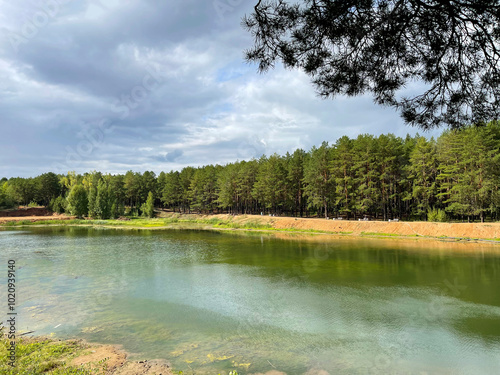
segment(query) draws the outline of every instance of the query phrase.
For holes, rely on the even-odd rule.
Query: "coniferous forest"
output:
[[[82,175],[70,172],[66,175],[59,175],[49,172],[33,178],[3,178],[0,182],[0,208],[9,208],[18,205],[43,205],[57,212],[102,219],[113,218],[127,214],[153,216],[153,207],[164,207],[176,212],[195,213],[268,214],[295,216],[341,217],[347,219],[385,220],[398,218],[404,220],[459,221],[498,220],[500,211],[500,122],[493,122],[483,126],[472,126],[459,130],[446,130],[435,140],[418,135],[401,138],[391,134],[376,136],[363,134],[354,139],[344,136],[332,144],[325,143],[308,151],[298,149],[285,155],[274,154],[247,161],[238,161],[225,165],[206,165],[202,167],[186,167],[179,171],[161,172],[158,176],[152,171],[141,173],[130,171],[123,175],[112,175],[94,171]]]

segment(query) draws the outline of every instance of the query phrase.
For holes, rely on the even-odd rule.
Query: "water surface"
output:
[[[19,268],[18,277],[19,328],[62,338],[79,337],[98,342],[120,344],[136,358],[167,358],[176,370],[201,374],[222,372],[234,369],[243,374],[277,370],[292,374],[329,372],[335,374],[499,374],[500,364],[500,254],[498,247],[478,244],[459,245],[444,249],[437,242],[366,239],[329,239],[325,237],[282,239],[260,234],[239,235],[204,231],[147,231],[53,227],[0,231],[0,246],[4,267],[7,259],[15,259]],[[0,299],[6,301],[6,277],[1,277]]]

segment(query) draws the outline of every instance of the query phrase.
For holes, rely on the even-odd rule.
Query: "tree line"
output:
[[[201,167],[186,167],[179,171],[161,172],[158,176],[151,171],[111,175],[93,171],[82,175],[71,171],[66,175],[58,175],[49,172],[34,178],[13,178],[0,180],[0,207],[6,208],[15,205],[42,204],[57,212],[67,212],[74,215],[105,219],[118,217],[126,214],[152,216],[154,207],[165,207],[175,212],[194,213],[269,214],[278,215],[340,217],[347,219],[358,219],[451,220],[499,220],[500,202],[500,122],[492,122],[484,126],[471,126],[458,130],[446,130],[436,139],[419,135],[402,138],[391,134],[376,136],[364,134],[352,139],[344,135],[332,144],[325,143],[308,151],[298,149],[285,155],[273,155],[221,165],[208,165]]]

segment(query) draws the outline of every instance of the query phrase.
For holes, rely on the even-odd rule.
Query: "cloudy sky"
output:
[[[416,129],[405,126],[393,109],[374,106],[370,97],[319,99],[306,76],[299,72],[278,68],[264,75],[258,74],[255,66],[244,62],[243,51],[252,45],[251,36],[240,26],[242,16],[252,10],[256,0],[41,0],[0,1],[0,80],[0,176],[34,176],[47,171],[62,173],[72,170],[82,173],[93,169],[111,173],[151,170],[156,172],[214,163],[225,163],[277,152],[281,154],[299,148],[307,149],[325,140],[332,142],[343,135],[354,137],[361,133],[377,134],[391,132],[399,136],[416,133]]]

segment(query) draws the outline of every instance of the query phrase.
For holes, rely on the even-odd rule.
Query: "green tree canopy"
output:
[[[446,124],[452,127],[460,127],[465,124],[491,121],[499,118],[500,105],[500,13],[498,0],[471,1],[467,0],[307,0],[300,2],[280,0],[259,0],[252,13],[242,21],[254,38],[254,46],[246,52],[247,61],[259,63],[259,71],[265,71],[280,61],[287,67],[301,69],[312,78],[313,83],[322,97],[333,97],[340,94],[351,96],[371,93],[376,103],[396,108],[407,123],[425,128]],[[415,94],[406,95],[403,91],[412,82],[420,82]]]
[[[88,201],[87,194],[86,190],[83,185],[77,184],[72,187],[69,193],[67,198],[68,206],[67,208],[71,214],[80,217],[84,217],[88,212]]]
[[[145,204],[144,202],[141,207],[142,215],[146,217],[150,218],[154,217],[154,196],[151,190],[148,194]]]

